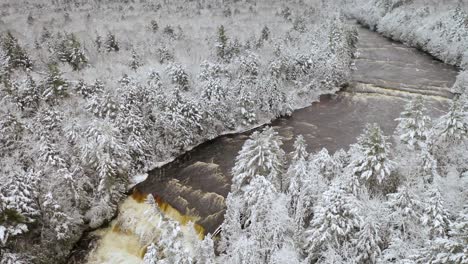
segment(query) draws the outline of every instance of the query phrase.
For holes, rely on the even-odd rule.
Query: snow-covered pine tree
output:
[[[115,35],[110,32],[108,32],[104,45],[104,48],[106,52],[118,52],[120,48],[119,49],[119,44],[116,39]]]
[[[0,46],[0,83],[7,80],[9,78],[10,66],[10,58],[4,49]]]
[[[158,242],[158,246],[162,254],[161,259],[156,263],[167,264],[177,263],[180,264],[192,264],[194,261],[191,255],[182,243],[183,239],[182,238],[183,234],[180,227],[179,223],[173,220],[165,219],[165,221],[161,221],[162,224],[160,238]]]
[[[60,41],[56,49],[56,54],[59,61],[65,62],[72,66],[73,70],[79,70],[86,66],[88,60],[82,48],[80,43],[74,34],[66,34],[64,38]]]
[[[311,164],[312,164],[317,167],[317,168],[322,176],[329,181],[336,177],[340,170],[339,164],[337,164],[335,160],[329,154],[327,149],[324,148],[316,154],[311,156],[310,159]]]
[[[97,186],[98,192],[102,192],[121,176],[126,176],[124,172],[128,169],[129,159],[127,149],[121,137],[120,132],[108,118],[92,120],[86,130],[83,141],[80,144],[82,162],[88,167],[97,171],[98,175],[98,182]]]
[[[293,145],[294,149],[294,150],[291,154],[292,163],[302,158],[302,159],[307,160],[308,155],[309,155],[307,151],[307,145],[305,140],[303,136],[302,135],[298,135]]]
[[[236,163],[232,170],[233,179],[232,192],[236,192],[240,191],[242,187],[249,183],[252,178],[257,175],[261,175],[268,178],[275,186],[278,190],[282,190],[282,175],[284,164],[284,160],[285,156],[284,152],[281,148],[282,142],[281,138],[273,128],[267,127],[261,132],[255,131],[244,144],[236,159]]]
[[[431,190],[429,200],[425,206],[421,219],[421,223],[429,228],[431,238],[438,237],[445,237],[449,229],[450,221],[450,215],[446,208],[445,208],[443,199],[438,189],[434,189],[436,190]]]
[[[414,226],[418,224],[421,216],[422,206],[420,199],[406,186],[401,186],[403,187],[398,188],[398,192],[394,193],[388,194],[388,200],[385,204],[392,210],[389,216],[393,223],[395,228],[400,231],[400,234],[404,236],[413,236],[412,232],[414,231]]]
[[[207,234],[202,241],[199,241],[196,248],[195,252],[197,253],[195,259],[197,264],[214,264],[216,263],[216,259],[214,247],[214,242],[211,237],[211,234]]]
[[[244,193],[232,195],[230,199],[235,199],[240,206],[235,207],[241,212],[236,212],[229,209],[229,205],[233,204],[228,202],[228,211],[232,213],[227,217],[223,226],[223,230],[233,227],[237,229],[240,227],[239,233],[234,233],[230,230],[223,234],[223,239],[225,254],[228,263],[235,263],[241,259],[241,263],[270,263],[271,257],[274,253],[282,249],[285,244],[292,244],[292,237],[291,220],[288,215],[287,208],[287,200],[284,194],[279,193],[271,182],[261,175],[256,175],[244,188]],[[246,238],[250,246],[239,256],[237,251],[240,242],[245,243]],[[231,237],[224,237],[230,233]],[[232,217],[236,215],[240,217]]]
[[[362,221],[358,213],[358,203],[356,198],[337,185],[332,185],[323,195],[318,205],[314,207],[314,213],[309,228],[305,233],[305,249],[308,255],[307,259],[310,261],[318,260],[327,249],[332,248],[339,249],[343,244],[351,242],[352,237],[358,232]]]
[[[22,68],[27,69],[31,69],[33,65],[31,60],[26,52],[20,45],[18,41],[12,34],[10,31],[7,31],[2,38],[0,42],[3,49],[6,53],[9,58],[9,66],[13,69]]]
[[[60,99],[68,96],[68,88],[69,84],[64,78],[63,80],[62,74],[56,64],[49,64],[48,69],[48,73],[43,85],[43,98],[51,104],[57,104]]]
[[[456,220],[451,223],[448,237],[440,237],[427,243],[426,247],[421,250],[419,255],[416,258],[416,263],[421,264],[429,263],[434,264],[441,264],[452,263],[459,264],[468,263],[468,241],[468,206],[465,206],[456,219]]]
[[[7,242],[9,237],[20,235],[29,231],[28,226],[36,221],[40,213],[39,207],[37,201],[37,179],[38,175],[33,172],[18,172],[19,174],[10,176],[0,187],[0,239],[3,244]]]
[[[238,108],[240,113],[239,113],[242,120],[242,125],[246,126],[254,124],[257,120],[257,116],[255,112],[256,110],[256,104],[254,100],[254,95],[249,91],[243,89],[240,93],[238,98],[237,101]]]
[[[218,28],[217,32],[216,51],[218,57],[223,60],[229,60],[230,58],[230,56],[228,48],[228,39],[226,35],[225,29],[223,25],[222,25]]]
[[[85,108],[97,117],[100,118],[106,118],[115,119],[120,111],[118,101],[111,93],[107,92],[103,94],[99,94],[88,98]]]
[[[466,107],[464,103],[460,97],[459,97],[452,100],[449,112],[440,118],[441,121],[439,125],[440,129],[440,136],[450,145],[455,144],[461,140],[468,136],[468,118],[466,114]]]
[[[142,66],[141,59],[139,55],[138,55],[134,49],[132,51],[132,57],[129,65],[131,69],[135,71],[140,67]]]
[[[179,64],[171,63],[173,64],[168,65],[166,69],[167,74],[168,74],[171,79],[171,82],[177,86],[179,88],[184,91],[188,90],[190,87],[189,81],[189,77],[185,69]]]
[[[381,246],[380,246],[383,242],[380,237],[379,230],[380,227],[379,224],[369,219],[365,219],[362,226],[360,230],[356,235],[356,238],[354,242],[354,246],[356,257],[355,261],[358,263],[366,263],[373,264],[377,263],[378,258],[381,253]]]
[[[71,226],[70,228],[72,218],[65,213],[63,211],[60,205],[56,201],[53,196],[51,192],[48,192],[43,199],[41,210],[43,221],[53,232],[54,235],[57,240],[66,240],[70,235],[71,230]]]
[[[396,119],[399,123],[396,129],[396,133],[401,142],[405,144],[410,148],[414,148],[419,149],[425,146],[427,139],[428,141],[429,131],[431,127],[431,118],[426,115],[426,109],[424,105],[423,97],[419,96],[412,100],[405,106],[405,110],[401,113],[399,118]]]
[[[382,191],[387,192],[393,188],[395,184],[391,182],[391,174],[394,168],[394,163],[390,158],[390,143],[387,141],[388,137],[384,136],[382,131],[377,124],[368,124],[365,129],[363,134],[359,136],[357,144],[352,145],[350,150],[351,154],[351,162],[349,166],[354,174],[360,177],[360,180],[373,192]]]

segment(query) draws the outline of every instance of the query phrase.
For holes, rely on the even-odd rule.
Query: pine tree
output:
[[[324,193],[319,203],[314,209],[314,216],[310,223],[310,227],[305,233],[306,241],[305,239],[306,250],[309,261],[317,260],[326,249],[333,248],[339,249],[344,243],[351,242],[351,239],[359,229],[361,225],[361,219],[357,210],[357,203],[356,199],[338,186],[331,186],[329,190]]]
[[[0,83],[9,79],[10,65],[10,58],[6,52],[1,46],[0,49]]]
[[[424,102],[421,96],[419,96],[412,100],[405,106],[405,110],[401,113],[400,118],[395,119],[400,122],[399,123],[396,129],[396,132],[402,142],[407,145],[411,148],[415,148],[420,149],[425,145],[428,138],[428,134],[431,126],[431,120],[429,116],[425,115],[426,109],[424,105]]]
[[[361,229],[356,235],[357,239],[354,241],[355,247],[356,257],[355,261],[358,263],[368,263],[372,264],[377,263],[377,259],[381,254],[381,248],[380,246],[383,242],[380,237],[379,231],[379,227],[378,223],[373,222],[368,219],[366,219]]]
[[[70,223],[72,219],[65,213],[63,211],[61,207],[55,200],[51,192],[49,192],[44,196],[44,200],[41,207],[43,216],[43,221],[48,224],[48,225],[53,231],[57,240],[64,240],[70,237],[71,230]]]
[[[228,203],[228,210],[231,214],[227,217],[223,226],[223,230],[227,229],[226,235],[230,233],[231,237],[225,237],[223,232],[224,246],[228,263],[235,263],[241,259],[241,263],[270,263],[271,256],[282,248],[284,244],[291,243],[292,240],[291,220],[288,215],[287,208],[287,201],[286,197],[278,192],[272,183],[263,176],[258,175],[253,178],[251,182],[244,187],[244,193],[231,196],[230,199],[234,199],[242,205],[236,207],[240,212],[230,211],[229,206],[233,203]],[[246,243],[246,238],[249,244],[249,248],[243,248],[244,252],[239,256],[237,251],[240,243]],[[231,231],[230,227],[239,230],[238,234]]]
[[[270,31],[268,27],[266,26],[264,26],[261,32],[261,37],[259,38],[263,41],[268,41],[270,38]]]
[[[237,104],[240,111],[240,115],[242,119],[242,123],[245,127],[246,126],[256,123],[257,119],[257,117],[255,113],[255,106],[256,104],[252,97],[254,97],[251,92],[242,90],[238,99]]]
[[[302,135],[298,135],[293,145],[294,149],[295,150],[291,153],[292,159],[292,163],[293,163],[301,159],[302,159],[306,160],[309,154],[308,153],[306,149],[307,149],[307,145]]]
[[[95,47],[96,45],[96,50],[99,52],[101,52],[103,47],[102,43],[102,39],[100,35],[98,34],[97,34],[95,39],[94,42]]]
[[[318,169],[320,174],[326,179],[330,181],[339,173],[339,166],[335,161],[329,154],[327,149],[324,148],[316,154],[310,157],[312,163],[316,165]]]
[[[66,34],[64,38],[58,45],[56,53],[59,60],[63,62],[69,63],[75,71],[83,68],[87,64],[88,60],[82,48],[80,43],[74,34]]]
[[[1,239],[4,244],[7,242],[8,238],[25,233],[29,231],[28,226],[36,221],[40,213],[38,204],[37,203],[37,178],[39,176],[32,172],[19,172],[19,174],[9,178],[4,184],[0,186],[0,235]]]
[[[89,98],[87,103],[86,108],[88,110],[92,113],[97,117],[102,118],[106,118],[115,119],[120,110],[118,102],[115,97],[108,93],[103,93],[105,94],[94,96]]]
[[[44,84],[43,83],[44,89],[43,96],[46,100],[52,104],[56,104],[58,101],[60,99],[68,96],[68,89],[69,85],[67,81],[62,78],[62,74],[59,69],[57,65],[51,64],[49,66],[49,71]]]
[[[447,210],[445,209],[443,200],[438,189],[431,191],[429,200],[423,211],[423,215],[421,218],[421,223],[424,225],[429,227],[431,237],[445,237],[449,228],[450,220],[449,221],[450,216]]]
[[[85,140],[81,147],[81,158],[84,164],[97,171],[98,175],[98,191],[101,192],[109,187],[115,181],[120,177],[125,176],[125,172],[128,168],[129,157],[125,146],[118,130],[108,119],[100,119],[98,120],[93,120],[85,131]]]
[[[448,237],[439,237],[427,244],[427,247],[423,248],[416,259],[416,263],[425,264],[425,263],[436,264],[443,264],[448,263],[461,264],[468,263],[468,247],[466,246],[468,243],[468,207],[465,206],[455,221],[451,223]]]
[[[392,211],[389,216],[392,219],[395,226],[401,233],[404,236],[410,236],[414,226],[418,223],[421,215],[422,207],[421,203],[417,196],[411,192],[411,190],[404,186],[398,189],[398,192],[389,194],[387,195],[388,197],[387,205]]]
[[[19,108],[23,111],[26,110],[35,110],[39,107],[40,101],[41,93],[40,89],[34,80],[31,75],[28,74],[26,78],[20,82],[18,88],[18,92],[14,99]]]
[[[13,36],[11,32],[7,31],[3,37],[0,42],[3,49],[6,53],[9,58],[10,67],[13,69],[21,68],[26,69],[32,69],[32,62],[29,57],[25,50],[20,46],[17,39]]]
[[[168,99],[167,105],[165,105],[164,120],[167,124],[165,128],[166,130],[164,136],[166,141],[170,144],[184,148],[192,144],[196,138],[204,129],[202,125],[204,113],[199,110],[200,106],[191,100],[182,97],[179,90],[174,90],[173,97]]]
[[[226,35],[225,29],[223,25],[221,25],[218,29],[217,36],[216,49],[217,55],[220,59],[224,60],[228,60],[230,59],[229,54],[230,56],[228,49],[228,39]]]
[[[130,66],[131,69],[135,71],[140,67],[142,66],[142,64],[138,55],[135,50],[132,50],[132,58],[129,66]]]
[[[155,33],[158,31],[159,27],[159,26],[156,20],[151,20],[150,23],[150,27],[152,32]]]
[[[360,180],[364,182],[370,190],[375,191],[380,189],[385,191],[386,188],[390,185],[388,181],[394,168],[394,162],[390,160],[390,145],[387,141],[388,137],[384,136],[380,128],[377,124],[368,124],[365,129],[363,134],[358,139],[358,143],[353,145],[351,151],[352,160],[349,166],[354,174],[360,177]]]
[[[182,238],[183,234],[178,223],[172,220],[163,221],[162,231],[158,242],[158,246],[160,247],[163,258],[158,262],[165,263],[169,263],[192,264],[193,260],[189,253],[182,243]]]
[[[440,136],[450,144],[458,142],[468,136],[468,124],[465,107],[461,98],[456,98],[452,100],[450,109],[448,113],[440,118],[441,121],[439,125],[441,128]]]
[[[282,143],[281,138],[272,128],[265,128],[261,133],[257,131],[252,134],[249,140],[245,142],[239,154],[236,158],[236,163],[232,170],[233,180],[232,191],[235,192],[240,191],[242,187],[248,183],[255,175],[261,175],[270,179],[278,190],[282,190],[282,179],[280,178],[283,170],[284,162],[284,152],[281,148]]]
[[[115,35],[110,32],[108,32],[104,45],[104,47],[106,52],[118,52],[120,48],[119,49],[119,44],[116,39]]]
[[[189,89],[190,85],[189,84],[189,79],[188,75],[185,70],[181,65],[177,64],[170,64],[166,69],[166,71],[171,79],[172,83],[176,85],[181,89],[185,91]]]
[[[212,239],[210,234],[207,234],[204,239],[197,244],[197,247],[195,251],[197,252],[196,261],[196,263],[201,264],[214,264],[216,263],[215,258],[216,258],[214,248],[214,243]]]

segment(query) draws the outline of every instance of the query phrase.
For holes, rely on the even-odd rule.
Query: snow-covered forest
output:
[[[0,9],[0,264],[25,263],[68,263],[71,252],[84,233],[103,227],[117,216],[119,207],[137,176],[164,164],[202,143],[224,134],[247,131],[314,103],[322,94],[334,94],[349,83],[359,37],[351,18],[383,35],[417,48],[449,64],[459,67],[460,72],[452,89],[454,95],[448,111],[439,118],[430,118],[425,97],[412,96],[397,121],[395,133],[385,135],[378,124],[368,124],[355,144],[331,154],[327,149],[309,149],[303,135],[295,135],[294,152],[286,153],[282,146],[282,137],[270,126],[250,134],[236,158],[223,223],[216,234],[196,234],[190,224],[180,223],[165,214],[151,193],[146,197],[144,219],[118,216],[119,229],[135,234],[144,247],[139,264],[206,263],[468,263],[468,151],[468,15],[465,3],[430,3],[402,0],[355,0],[333,1],[295,0],[137,0],[1,0]],[[123,258],[110,263],[136,263]]]

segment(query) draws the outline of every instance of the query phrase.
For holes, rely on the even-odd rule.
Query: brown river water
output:
[[[413,48],[392,41],[366,29],[359,27],[358,57],[355,62],[355,69],[350,87],[336,95],[321,96],[320,101],[309,107],[295,111],[290,117],[279,118],[271,124],[283,138],[285,152],[291,152],[295,136],[302,134],[306,140],[310,153],[326,147],[330,152],[347,147],[356,141],[356,137],[361,133],[366,123],[378,123],[387,135],[391,135],[396,125],[395,120],[399,115],[408,99],[416,95],[422,95],[426,100],[430,115],[434,117],[440,116],[447,108],[448,99],[451,95],[449,87],[453,84],[456,76],[456,69],[437,61]],[[137,190],[144,193],[151,193],[160,197],[184,214],[201,216],[199,222],[208,232],[212,232],[222,223],[224,211],[224,199],[230,190],[231,172],[235,159],[244,142],[252,131],[241,134],[222,136],[199,146],[166,166],[150,171],[147,180],[137,185]]]
[[[302,134],[307,142],[309,152],[316,152],[326,147],[331,153],[341,148],[347,149],[350,144],[354,143],[367,123],[378,123],[389,137],[396,127],[396,119],[409,99],[420,94],[425,98],[430,115],[437,118],[447,110],[451,96],[450,88],[455,80],[457,69],[442,63],[419,51],[383,37],[359,26],[358,51],[351,83],[346,89],[335,95],[321,96],[320,101],[310,106],[296,111],[289,117],[280,118],[271,123],[283,138],[285,152],[291,152],[295,136]],[[169,204],[171,214],[176,214],[176,218],[192,219],[208,233],[212,233],[222,222],[225,209],[224,200],[230,190],[231,176],[230,172],[234,164],[236,156],[245,141],[254,130],[244,133],[222,136],[201,145],[181,156],[174,161],[160,168],[149,171],[147,179],[135,186],[135,193],[140,194],[152,194],[167,207]],[[104,251],[128,250],[118,246],[107,245],[95,255],[108,254]],[[137,214],[140,210],[135,209],[136,203],[127,200],[120,208],[121,213],[128,207]],[[109,244],[116,243],[118,234],[108,235]],[[95,260],[88,263],[104,263],[100,259],[112,259],[112,257],[95,257]],[[140,247],[132,257],[138,258],[139,253]],[[120,263],[139,263],[137,262],[125,261]],[[128,258],[120,254],[118,258]]]

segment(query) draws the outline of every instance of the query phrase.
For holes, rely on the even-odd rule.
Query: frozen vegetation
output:
[[[0,264],[66,263],[71,250],[83,233],[108,223],[114,216],[132,177],[170,160],[202,142],[222,134],[238,132],[261,125],[311,103],[321,94],[334,93],[348,81],[357,35],[332,2],[266,0],[262,1],[180,0],[169,1],[95,0],[49,0],[29,1],[3,0],[0,7]],[[144,227],[132,217],[117,219],[122,230],[137,235],[140,243],[147,245],[140,262],[145,264],[238,263],[260,264],[329,263],[468,263],[468,153],[468,73],[461,71],[453,88],[455,96],[447,113],[434,121],[428,115],[423,97],[413,97],[401,114],[394,135],[384,135],[378,124],[369,124],[349,149],[330,153],[325,149],[308,154],[304,138],[298,134],[292,154],[282,150],[282,139],[272,127],[251,134],[236,158],[224,221],[217,236],[206,235],[203,240],[189,239],[198,236],[163,213],[152,195],[145,200]],[[464,4],[426,5],[416,1],[388,0],[353,0],[346,13],[380,33],[421,49],[450,64],[466,69],[468,61],[468,18]]]
[[[0,263],[66,263],[71,249],[85,231],[97,228],[109,221],[116,213],[118,203],[123,199],[130,178],[178,155],[200,143],[224,133],[246,130],[310,104],[322,94],[335,92],[347,82],[357,34],[333,8],[310,1],[105,1],[92,0],[70,1],[55,0],[27,1],[5,0],[0,2],[0,243]],[[265,173],[272,168],[266,167],[254,173],[246,172],[235,193],[256,192],[249,184],[268,185],[268,196],[263,201],[274,199],[285,182],[275,181]],[[171,256],[185,252],[168,236],[162,250],[157,252],[168,256],[164,263],[181,263],[186,256]],[[256,226],[281,216],[288,221],[283,207],[288,199],[283,193],[274,206],[279,210],[277,214],[256,219]],[[199,251],[207,253],[203,258],[213,260],[212,242],[206,240]],[[269,256],[280,243],[274,239],[257,257]],[[156,259],[150,255],[144,258],[149,263],[155,263]],[[282,175],[283,166],[275,169],[278,177]],[[175,228],[176,223],[170,222],[164,228]],[[266,213],[268,208],[251,204]],[[226,240],[226,250],[235,246]],[[151,245],[147,255],[154,251],[157,245]],[[286,225],[277,232],[286,232]],[[283,154],[275,156],[284,160]]]

